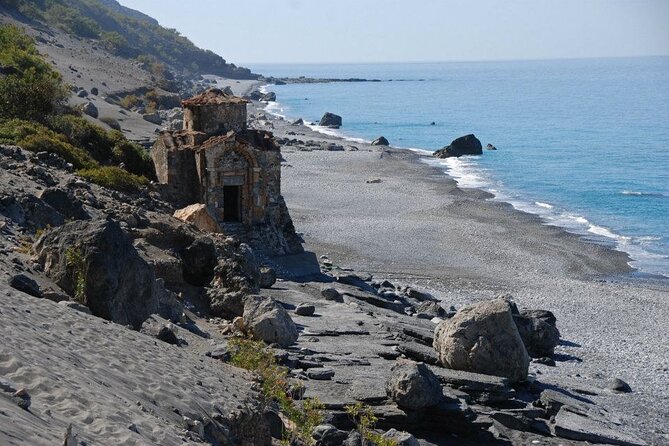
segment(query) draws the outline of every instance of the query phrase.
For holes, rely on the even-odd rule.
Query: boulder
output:
[[[90,91],[91,94],[97,96],[99,93],[99,89],[96,87],[92,87]]]
[[[82,113],[83,113],[94,118],[98,118],[99,114],[98,108],[91,102],[86,102],[82,107],[81,109]]]
[[[149,113],[142,116],[145,121],[158,125],[162,125],[162,119],[159,113],[155,112],[153,113]]]
[[[497,150],[497,148],[493,145],[489,143],[486,146],[486,150]]]
[[[243,315],[244,307],[244,298],[247,293],[240,291],[229,291],[219,288],[209,288],[205,291],[210,304],[210,311],[212,315],[231,320],[235,318]]]
[[[372,141],[371,145],[378,146],[388,146],[390,145],[388,140],[384,137],[382,136]]]
[[[555,324],[555,317],[550,311],[538,311],[523,311],[519,314],[514,314],[513,318],[522,340],[529,355],[534,358],[552,357],[554,353],[554,348],[558,345],[560,337],[560,333]]]
[[[291,318],[283,307],[271,298],[261,296],[253,295],[245,298],[243,319],[246,330],[255,338],[271,344],[275,343],[283,347],[289,346],[297,340],[298,336],[297,328]]]
[[[432,301],[424,301],[415,307],[416,317],[423,319],[432,319],[436,317],[440,318],[444,318],[447,314],[445,309],[436,302]]]
[[[325,300],[339,302],[341,303],[344,302],[343,297],[340,293],[339,291],[334,288],[328,287],[325,288],[321,290],[321,295]]]
[[[335,127],[340,127],[342,124],[342,120],[341,116],[328,112],[326,112],[321,119],[319,123],[320,126]]]
[[[192,224],[197,227],[200,231],[216,233],[221,232],[221,230],[216,220],[209,211],[208,207],[204,204],[199,203],[197,204],[193,204],[174,212],[173,216],[181,220]]]
[[[210,282],[214,273],[214,269],[217,265],[217,260],[216,249],[213,241],[210,237],[203,236],[193,241],[191,245],[184,249],[182,255],[183,279],[191,285],[200,286],[204,286]]]
[[[78,97],[83,98],[88,97],[89,93],[84,89],[81,89],[77,94]]]
[[[277,277],[276,273],[274,269],[270,267],[265,266],[260,268],[260,288],[264,289],[268,289],[272,287],[276,283]]]
[[[621,379],[617,378],[615,378],[610,381],[609,380],[608,387],[609,389],[615,391],[613,392],[626,393],[631,393],[632,391],[631,386],[627,383]]]
[[[261,101],[268,102],[273,101],[271,102],[276,101],[277,98],[275,93],[273,92],[268,92],[261,97]]]
[[[304,125],[304,120],[301,118],[299,118],[291,123],[292,126],[297,126]]]
[[[458,157],[464,155],[482,155],[482,146],[480,141],[472,134],[468,134],[452,141],[451,144],[435,152],[434,151],[434,156],[438,158]]]
[[[440,322],[435,329],[434,346],[441,364],[445,367],[453,369],[505,377],[512,382],[524,381],[527,377],[529,362],[529,357],[514,321],[510,304],[506,299],[498,298],[493,300],[478,303],[460,310],[453,318]]]
[[[431,370],[429,370],[425,364],[408,361],[402,361],[395,364],[391,370],[391,374],[386,383],[386,393],[401,409],[418,410],[423,409],[437,405],[442,400],[443,396],[440,383],[438,379]]]
[[[313,439],[316,440],[316,446],[340,446],[348,437],[350,433],[337,429],[334,425],[324,424],[315,427],[312,434]]]
[[[96,316],[138,329],[146,318],[152,314],[159,314],[169,319],[177,319],[181,313],[181,308],[173,294],[164,289],[162,280],[156,280],[152,269],[140,256],[117,222],[111,219],[97,219],[71,222],[46,232],[35,244],[34,249],[38,261],[42,266],[46,274],[58,284],[62,289],[88,307]]]
[[[24,274],[20,273],[12,276],[9,280],[9,284],[12,288],[30,295],[34,297],[42,297],[42,293],[38,284],[36,281]]]
[[[382,437],[387,440],[398,446],[420,446],[420,444],[416,438],[411,434],[407,432],[397,430],[393,428],[383,434]]]
[[[229,86],[227,86],[222,90],[224,94],[231,96],[234,96],[234,93],[231,87]]]
[[[302,316],[312,316],[315,312],[315,306],[310,304],[305,303],[302,303],[298,304],[295,310],[295,314]]]

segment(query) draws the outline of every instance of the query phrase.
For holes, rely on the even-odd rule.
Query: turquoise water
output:
[[[277,103],[270,104],[269,111],[291,118],[303,117],[307,122],[318,121],[324,112],[330,111],[343,116],[342,136],[371,140],[383,134],[394,146],[434,151],[463,134],[474,133],[484,145],[492,142],[498,149],[476,157],[465,157],[441,162],[446,173],[454,177],[462,187],[477,187],[493,192],[497,199],[509,202],[520,209],[541,215],[548,224],[559,225],[593,240],[610,244],[631,254],[633,266],[646,273],[669,275],[669,62],[669,57],[505,62],[342,65],[259,65],[250,67],[256,72],[274,76],[355,77],[381,79],[379,83],[300,84],[268,87],[277,93]]]

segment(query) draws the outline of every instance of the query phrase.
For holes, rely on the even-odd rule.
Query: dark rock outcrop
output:
[[[482,146],[480,141],[472,134],[468,134],[452,141],[451,144],[435,152],[434,151],[434,156],[438,158],[458,157],[464,155],[482,155]]]
[[[513,315],[514,321],[528,353],[531,357],[535,358],[552,357],[560,338],[560,333],[556,326],[556,318],[550,311],[536,310],[525,310],[519,313]]]
[[[43,267],[47,275],[69,294],[81,300],[96,316],[138,329],[149,315],[156,313],[172,320],[180,316],[181,308],[173,295],[165,290],[161,280],[157,281],[151,268],[139,255],[116,221],[108,218],[88,221],[75,221],[46,232],[36,243],[34,247],[38,261]]]
[[[321,119],[319,123],[320,126],[334,127],[338,127],[342,126],[342,117],[337,115],[330,112],[326,112]]]
[[[390,145],[388,140],[384,137],[382,136],[372,141],[371,145],[388,146]]]
[[[211,281],[217,262],[217,258],[215,246],[212,239],[205,236],[197,239],[182,252],[183,278],[192,285],[201,286],[205,285]]]

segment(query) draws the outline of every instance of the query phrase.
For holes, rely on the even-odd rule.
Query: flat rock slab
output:
[[[619,431],[609,424],[571,411],[569,407],[563,406],[555,417],[555,424],[553,429],[556,436],[573,440],[624,446],[645,446],[647,443],[636,437]]]
[[[429,367],[442,383],[468,393],[477,401],[484,403],[488,403],[501,402],[513,398],[516,394],[515,390],[509,385],[508,379],[501,377],[491,375],[487,375],[438,367]]]
[[[335,376],[335,371],[329,368],[318,368],[316,369],[308,369],[306,372],[307,377],[314,380],[330,380]]]
[[[401,344],[397,347],[399,352],[411,359],[428,364],[434,365],[438,364],[438,359],[436,353],[432,348],[416,342],[406,342]]]

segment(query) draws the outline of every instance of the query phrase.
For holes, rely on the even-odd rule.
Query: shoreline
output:
[[[420,161],[437,169],[444,175],[456,182],[458,188],[465,190],[477,190],[488,195],[487,198],[495,202],[508,204],[518,212],[524,213],[537,217],[540,224],[558,228],[569,234],[578,236],[585,243],[593,243],[626,254],[628,258],[627,265],[630,269],[621,273],[620,279],[631,280],[666,281],[669,287],[669,274],[651,272],[643,270],[638,264],[643,264],[643,260],[633,256],[641,251],[644,255],[652,256],[661,254],[646,251],[643,247],[632,245],[627,249],[622,245],[633,237],[618,234],[606,227],[598,225],[583,216],[565,210],[552,212],[555,206],[539,201],[534,202],[534,210],[530,200],[521,198],[514,200],[513,196],[498,190],[489,190],[480,185],[468,186],[461,185],[461,180],[453,174],[452,169],[445,160],[437,159],[431,156],[432,151],[427,149],[412,147],[404,147],[392,145],[388,147],[398,150],[405,150],[419,155]],[[332,129],[310,124],[302,117],[304,124],[300,126],[327,137],[353,143],[369,145],[373,141],[344,134],[340,129]],[[281,107],[280,101],[257,103],[263,106],[262,111],[276,117],[289,121],[288,117],[273,109],[275,107]],[[259,80],[256,85],[250,88],[256,88],[263,93],[267,93],[272,85]],[[460,158],[449,158],[450,162],[459,162]]]
[[[669,280],[638,277],[628,265],[628,254],[584,239],[559,227],[544,224],[539,216],[514,209],[511,204],[490,200],[490,193],[476,189],[463,189],[440,168],[423,163],[415,152],[354,142],[316,132],[307,126],[295,126],[264,111],[264,104],[253,103],[254,126],[272,131],[282,140],[283,166],[282,190],[298,233],[302,234],[307,251],[326,256],[340,268],[402,285],[430,290],[446,307],[452,305],[458,308],[510,292],[520,307],[546,309],[555,313],[564,341],[557,347],[558,367],[536,366],[537,380],[558,385],[571,382],[583,389],[601,388],[603,380],[619,377],[631,384],[635,392],[628,397],[597,391],[599,401],[623,420],[624,425],[639,432],[660,432],[660,439],[669,434],[656,428],[669,425],[669,410],[659,410],[640,421],[637,414],[647,412],[649,407],[669,407],[669,387],[666,378],[669,362],[664,346],[669,345],[669,337],[663,329],[669,322]],[[337,150],[323,148],[334,144]],[[367,183],[378,178],[380,183]]]

